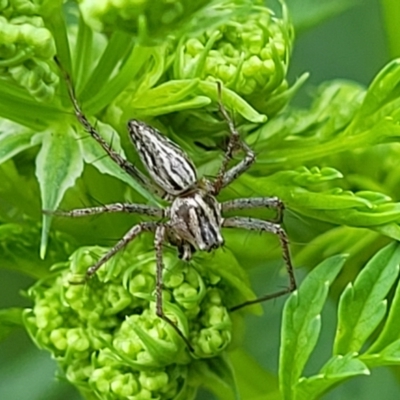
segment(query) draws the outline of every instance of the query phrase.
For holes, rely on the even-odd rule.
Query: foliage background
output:
[[[374,76],[394,54],[389,49],[386,37],[385,24],[380,2],[376,0],[361,0],[355,3],[353,7],[311,29],[307,29],[308,7],[315,7],[315,1],[310,0],[306,1],[293,0],[288,3],[296,24],[304,30],[298,30],[289,76],[291,81],[305,71],[310,71],[311,77],[296,100],[300,104],[306,104],[308,100],[307,96],[318,83],[335,78],[350,79],[367,85]],[[5,340],[0,343],[0,398],[25,400],[46,399],[80,399],[78,395],[70,385],[54,380],[55,363],[50,360],[47,353],[36,350],[24,331],[16,330]],[[281,311],[284,299],[264,304],[264,317],[248,316],[245,347],[263,367],[273,371],[277,371],[280,318]],[[400,372],[393,368],[375,369],[372,376],[355,378],[335,390],[324,398],[329,399],[346,398],[374,399],[382,395],[382,387],[385,387],[385,398],[389,399],[398,397]],[[19,295],[19,291],[31,286],[32,281],[27,277],[6,269],[0,269],[1,290],[0,295],[0,307],[21,306],[29,305],[27,301]],[[327,356],[330,349],[323,344],[332,342],[332,334],[335,321],[335,312],[333,306],[328,304],[323,315],[325,323],[320,342],[308,368],[315,370]],[[277,269],[254,268],[252,275],[255,291],[259,293],[265,292],[264,282],[269,279],[273,288],[280,284],[270,277],[276,275]],[[257,369],[251,369],[251,377],[255,386],[265,386],[268,382],[257,380]],[[199,399],[211,399],[211,394],[204,392],[199,394]],[[303,272],[298,272],[300,279]]]

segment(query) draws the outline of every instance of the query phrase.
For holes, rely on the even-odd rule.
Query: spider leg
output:
[[[166,322],[173,327],[176,332],[183,340],[191,352],[195,352],[189,341],[184,335],[177,325],[169,318],[165,314],[163,309],[162,292],[162,279],[163,265],[162,246],[165,239],[166,231],[165,225],[158,225],[156,229],[155,236],[155,243],[154,241],[156,256],[156,313],[158,317],[162,319]]]
[[[136,238],[140,234],[144,232],[155,232],[157,228],[158,224],[157,222],[143,222],[136,225],[129,230],[112,248],[93,265],[86,270],[86,277],[87,279],[92,277],[100,267],[110,259],[130,242]]]
[[[63,68],[56,57],[55,60],[64,75],[67,88],[77,119],[83,127],[99,144],[113,161],[122,169],[136,180],[140,185],[154,194],[162,198],[166,192],[156,186],[139,170],[131,163],[111,148],[111,147],[101,136],[93,125],[89,121],[82,111],[77,100],[71,78],[67,72]]]
[[[269,232],[278,236],[282,248],[283,256],[289,279],[289,284],[287,288],[273,293],[264,295],[253,300],[246,301],[231,308],[231,312],[246,306],[276,298],[294,291],[297,287],[288,244],[288,239],[286,233],[282,227],[278,224],[253,218],[235,217],[226,218],[223,223],[223,227],[230,228],[240,228],[262,232]]]
[[[255,155],[251,148],[242,140],[231,118],[222,103],[222,90],[221,85],[218,81],[219,107],[220,111],[227,122],[230,130],[230,136],[226,152],[225,153],[223,161],[218,172],[217,177],[213,184],[213,194],[216,195],[224,188],[246,171],[255,161]],[[234,151],[241,149],[245,152],[245,157],[236,165],[229,169],[228,168],[228,164],[233,157]]]
[[[141,204],[123,203],[115,203],[111,204],[107,204],[102,206],[91,207],[85,208],[75,209],[68,211],[57,210],[53,211],[47,210],[43,210],[44,213],[48,215],[52,215],[64,217],[81,217],[105,213],[116,213],[120,212],[129,213],[134,213],[143,215],[159,217],[162,218],[164,215],[164,210],[154,206],[150,206]]]
[[[236,199],[224,202],[221,203],[221,208],[223,212],[238,210],[259,208],[263,208],[276,209],[277,215],[273,222],[278,224],[282,222],[283,217],[284,205],[282,201],[277,197],[258,197],[254,198],[246,198]]]

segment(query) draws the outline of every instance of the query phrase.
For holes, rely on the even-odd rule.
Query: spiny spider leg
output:
[[[135,239],[138,235],[144,232],[155,232],[158,226],[158,222],[141,222],[132,228],[124,235],[122,239],[117,242],[109,251],[96,262],[93,266],[89,267],[86,273],[86,278],[88,279],[92,277],[101,266],[105,263],[130,242]]]
[[[227,201],[221,203],[221,208],[223,213],[229,211],[248,209],[264,208],[275,209],[277,213],[277,217],[272,221],[277,224],[281,223],[283,218],[284,205],[282,201],[277,197],[259,197],[257,198],[244,198]]]
[[[191,352],[195,352],[189,341],[184,335],[177,325],[170,319],[166,316],[163,309],[162,285],[163,260],[162,251],[163,243],[165,239],[166,230],[165,225],[159,225],[156,229],[155,235],[155,239],[154,243],[156,255],[156,315],[163,320],[173,327],[176,332],[183,340]]]
[[[140,185],[154,194],[162,198],[165,196],[165,191],[151,183],[147,177],[131,163],[111,148],[111,147],[101,136],[93,125],[89,121],[83,113],[77,100],[70,76],[63,68],[56,56],[55,61],[64,75],[65,80],[70,98],[77,118],[83,127],[99,144],[116,164],[122,169],[136,180]]]
[[[273,299],[294,291],[297,287],[288,244],[288,239],[286,233],[279,224],[274,223],[253,218],[241,217],[233,217],[224,219],[223,227],[230,228],[240,228],[262,232],[269,232],[278,236],[282,249],[283,257],[289,278],[289,286],[285,289],[259,297],[253,300],[246,301],[229,309],[232,311],[254,304]]]
[[[113,203],[100,206],[77,209],[66,211],[58,210],[52,211],[44,210],[43,212],[46,214],[65,217],[82,217],[99,214],[106,213],[116,213],[120,212],[129,213],[133,213],[150,216],[158,217],[162,218],[164,215],[164,210],[154,206],[150,206],[141,204],[123,203]]]
[[[242,140],[231,118],[222,103],[222,88],[220,82],[218,82],[219,106],[219,110],[228,124],[230,132],[230,136],[226,152],[225,153],[223,161],[218,172],[217,177],[213,184],[213,193],[216,197],[223,187],[224,188],[246,171],[255,161],[255,155],[251,148]],[[233,157],[233,153],[238,149],[242,149],[245,153],[245,157],[236,165],[229,169],[228,168],[228,164]]]

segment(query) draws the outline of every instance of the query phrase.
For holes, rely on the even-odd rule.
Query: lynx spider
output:
[[[69,93],[77,119],[83,127],[99,144],[113,161],[123,170],[149,191],[161,198],[171,202],[170,206],[163,208],[141,204],[117,203],[68,211],[55,211],[51,213],[59,216],[78,217],[103,213],[132,213],[169,219],[165,222],[141,222],[134,226],[103,256],[86,271],[86,279],[91,278],[102,265],[143,232],[149,231],[155,234],[154,244],[156,256],[156,314],[173,327],[189,348],[193,350],[189,341],[174,322],[164,314],[162,299],[162,274],[163,268],[162,251],[163,241],[177,247],[180,258],[189,261],[196,250],[209,252],[222,246],[224,242],[220,228],[239,228],[261,232],[269,232],[278,235],[289,279],[288,287],[232,307],[231,311],[237,310],[243,307],[275,298],[291,292],[297,288],[290,255],[287,236],[280,224],[284,206],[278,198],[270,197],[241,198],[220,203],[215,199],[220,191],[231,183],[247,170],[255,161],[255,154],[245,142],[241,140],[232,120],[223,105],[221,84],[217,83],[219,99],[219,110],[228,124],[230,136],[224,158],[214,181],[203,178],[198,179],[194,165],[188,156],[179,146],[145,123],[134,119],[130,120],[127,125],[130,138],[134,145],[144,166],[155,184],[131,163],[119,155],[99,134],[83,113],[76,98],[71,80],[68,74],[63,70]],[[259,208],[263,207],[277,209],[277,221],[273,222],[247,217],[235,217],[223,218],[222,214],[227,211]],[[245,157],[232,168],[227,167],[237,149],[244,151]]]

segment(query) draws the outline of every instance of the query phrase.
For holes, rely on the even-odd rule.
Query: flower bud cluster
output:
[[[221,81],[223,85],[241,96],[260,112],[266,114],[272,114],[276,112],[284,105],[276,98],[286,91],[288,87],[286,76],[293,38],[293,29],[286,16],[285,8],[282,19],[275,17],[272,11],[263,5],[264,2],[256,1],[254,5],[246,12],[234,14],[228,21],[223,21],[217,26],[207,30],[194,37],[183,40],[177,50],[178,56],[174,70],[174,79],[181,79],[199,78],[204,80]]]
[[[25,323],[32,337],[39,347],[47,349],[59,363],[67,379],[85,393],[95,393],[98,398],[117,399],[123,398],[138,399],[172,399],[179,395],[189,399],[196,390],[189,386],[186,378],[193,362],[198,359],[218,356],[231,342],[231,321],[224,303],[225,292],[221,289],[221,278],[212,273],[205,272],[177,259],[175,254],[166,251],[164,258],[163,289],[163,311],[172,320],[191,344],[193,352],[188,349],[185,343],[172,326],[156,315],[155,296],[155,261],[154,252],[143,252],[143,245],[152,246],[147,242],[139,239],[135,244],[106,263],[92,279],[83,284],[82,279],[87,268],[99,259],[108,250],[98,247],[79,248],[70,258],[69,262],[56,265],[53,274],[47,279],[39,282],[29,291],[35,305],[25,313]]]
[[[39,7],[36,2],[25,0],[9,0],[1,3],[0,8],[1,13],[0,20],[0,73],[23,87],[36,99],[40,101],[48,101],[54,96],[55,90],[58,83],[58,75],[49,67],[52,63],[52,59],[55,54],[55,45],[51,32],[44,25],[43,20],[39,13]]]
[[[142,41],[164,39],[166,35],[177,29],[190,19],[193,13],[208,3],[210,0],[171,0],[167,1],[159,0],[105,0],[101,1],[95,0],[82,0],[80,7],[86,21],[94,30],[105,32],[111,32],[117,29],[123,30],[140,37]]]

